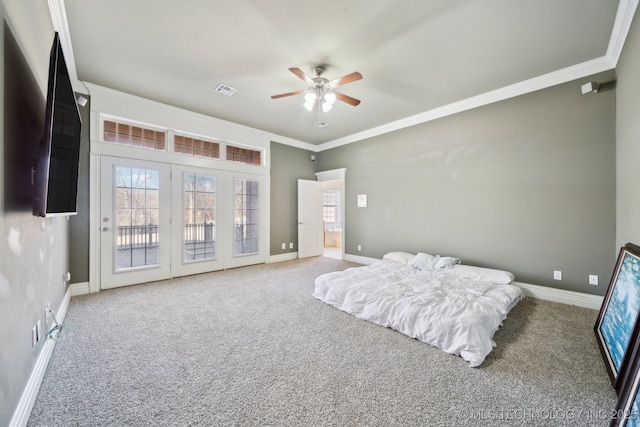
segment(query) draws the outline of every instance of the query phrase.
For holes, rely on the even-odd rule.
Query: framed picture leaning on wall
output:
[[[620,387],[618,391],[619,398],[615,410],[610,414],[612,415],[610,427],[631,427],[640,426],[640,395],[639,391],[640,387],[640,340],[636,340],[629,345],[628,358],[629,362],[624,380],[620,382]]]
[[[616,392],[620,395],[620,388],[625,379],[626,372],[629,368],[631,351],[627,351],[638,336],[638,315],[640,311],[640,247],[629,243],[620,250],[611,280],[594,327],[597,341],[603,356],[604,362]]]

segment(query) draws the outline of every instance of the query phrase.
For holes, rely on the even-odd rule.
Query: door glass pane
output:
[[[215,196],[216,189],[215,182],[215,177],[203,175],[184,173],[183,178],[183,192],[184,212],[183,222],[184,226],[183,235],[184,250],[183,255],[183,261],[189,262],[215,259],[216,239]]]
[[[259,200],[258,181],[235,178],[234,181],[234,231],[235,238],[234,253],[236,255],[258,254],[259,250]]]
[[[135,168],[131,168],[116,166],[115,212],[117,233],[116,240],[116,270],[118,271],[130,268],[148,266],[158,266],[159,241],[158,236],[159,212],[159,171]]]

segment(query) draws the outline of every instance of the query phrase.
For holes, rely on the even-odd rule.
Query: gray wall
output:
[[[0,301],[0,358],[0,425],[8,426],[45,342],[41,340],[34,348],[31,343],[31,330],[38,320],[44,321],[46,304],[50,301],[54,310],[59,307],[66,291],[62,276],[68,269],[68,222],[66,218],[35,218],[28,209],[9,209],[6,190],[12,186],[16,177],[6,177],[3,172],[0,176],[2,192],[0,199]],[[3,0],[0,10],[1,20],[11,22],[13,31],[0,31],[0,57],[4,63],[6,44],[15,38],[25,57],[27,74],[31,71],[37,84],[36,92],[45,99],[49,54],[54,35],[53,27],[45,2]],[[0,161],[3,171],[12,166],[5,154],[14,152],[16,139],[5,132],[11,127],[14,119],[7,113],[18,107],[12,100],[5,106],[6,94],[4,67],[0,67],[0,86],[3,90],[0,105]],[[30,152],[30,148],[21,144],[19,152]]]
[[[69,231],[70,235],[70,255],[71,263],[70,267],[71,279],[70,284],[88,282],[89,280],[89,223],[90,217],[89,212],[90,205],[89,198],[89,163],[90,135],[89,131],[90,125],[90,100],[88,95],[82,95],[89,100],[84,107],[79,106],[82,119],[81,141],[80,154],[78,196],[78,214],[70,217]]]
[[[619,247],[629,242],[640,245],[640,193],[637,188],[640,181],[640,84],[638,80],[640,73],[640,13],[637,10],[617,68],[617,115],[616,122],[617,154],[616,161],[617,183],[617,217],[616,246]]]
[[[346,253],[375,258],[396,250],[458,256],[464,263],[511,270],[518,281],[596,294],[605,293],[615,260],[615,91],[602,92],[596,95],[581,96],[580,85],[590,79],[584,79],[522,96],[434,121],[319,153],[318,168],[323,171],[346,166],[346,235],[344,241]],[[368,194],[368,208],[356,208],[357,194]],[[600,275],[600,287],[587,285],[590,273]],[[553,281],[553,270],[563,270],[564,281]],[[599,81],[613,76],[595,76]]]
[[[317,180],[314,174],[315,163],[310,160],[310,151],[272,142],[270,147],[271,157],[271,169],[270,174],[271,188],[270,211],[270,256],[292,252],[297,252],[298,248],[297,225],[297,179]],[[294,249],[289,249],[289,243],[294,243]],[[286,243],[286,250],[281,249],[282,243]]]

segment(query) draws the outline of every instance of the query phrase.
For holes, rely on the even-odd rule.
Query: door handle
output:
[[[105,227],[102,228],[102,231],[109,231],[110,229],[110,228],[105,226]]]

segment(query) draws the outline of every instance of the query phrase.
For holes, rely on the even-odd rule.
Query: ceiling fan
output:
[[[276,99],[295,95],[304,94],[305,98],[304,107],[311,112],[319,112],[321,108],[323,112],[329,111],[337,99],[353,106],[359,105],[361,101],[354,98],[335,91],[333,90],[337,87],[362,79],[362,75],[358,72],[354,72],[330,81],[322,76],[324,72],[324,67],[318,66],[314,68],[315,78],[310,77],[298,68],[289,68],[290,71],[309,85],[308,89],[271,96],[272,99]]]

